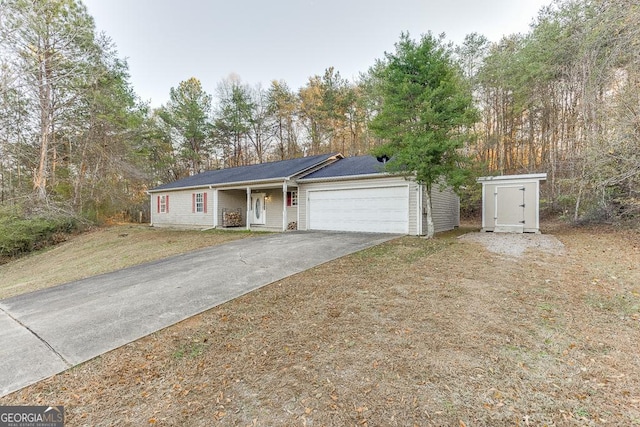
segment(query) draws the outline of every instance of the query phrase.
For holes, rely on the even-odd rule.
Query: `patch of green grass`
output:
[[[639,313],[640,311],[640,299],[632,293],[627,292],[620,294],[616,294],[612,296],[596,295],[592,294],[587,296],[585,301],[587,305],[600,310],[617,314],[629,315]]]
[[[172,357],[175,359],[182,359],[186,357],[192,358],[196,358],[202,355],[208,346],[206,339],[201,340],[199,339],[193,341],[186,344],[181,345],[177,350],[173,352]]]
[[[549,312],[554,311],[555,307],[552,304],[548,303],[541,303],[538,307],[540,310]]]
[[[447,239],[431,239],[427,240],[421,239],[417,244],[411,245],[412,251],[406,255],[406,260],[410,262],[414,262],[418,260],[429,256],[439,252],[454,244],[454,241]]]
[[[591,416],[588,410],[582,407],[578,407],[574,412],[574,415],[579,418],[590,418]]]
[[[357,257],[363,259],[368,259],[381,258],[386,256],[390,254],[394,249],[392,245],[385,243],[365,249],[354,254]]]

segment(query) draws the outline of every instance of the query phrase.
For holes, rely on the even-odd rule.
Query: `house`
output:
[[[480,177],[476,181],[482,184],[482,231],[521,233],[539,233],[539,205],[540,183],[548,178],[546,173],[530,174]]]
[[[235,227],[258,230],[283,231],[289,229],[375,232],[420,235],[426,232],[424,187],[413,180],[384,172],[384,164],[371,156],[343,157],[340,153],[335,153],[205,172],[151,189],[151,225],[161,227],[222,228]],[[449,230],[459,225],[459,200],[453,191],[434,188],[432,192],[433,215],[436,231]]]

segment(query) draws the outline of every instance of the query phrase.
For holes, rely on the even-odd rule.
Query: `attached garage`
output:
[[[358,156],[343,159],[319,169],[298,180],[298,230],[320,230],[389,233],[415,235],[424,235],[426,231],[426,200],[424,187],[412,179],[386,173],[382,162],[372,156]],[[451,189],[435,186],[432,190],[432,212],[435,231],[439,232],[453,229],[459,225],[459,198]]]
[[[482,208],[482,231],[502,232],[523,233],[539,233],[539,204],[540,182],[546,180],[546,174],[528,174],[526,175],[510,175],[478,178],[478,182],[482,184],[483,203]]]
[[[308,230],[327,230],[372,232],[409,234],[409,185],[398,186],[340,189],[331,189],[308,191]]]

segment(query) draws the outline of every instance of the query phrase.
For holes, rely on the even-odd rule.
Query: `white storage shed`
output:
[[[540,182],[546,180],[547,173],[535,174],[512,175],[481,177],[476,180],[482,184],[482,231],[521,233],[539,233],[539,206]]]

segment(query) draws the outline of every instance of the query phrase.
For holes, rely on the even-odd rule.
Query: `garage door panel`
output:
[[[404,186],[390,187],[359,189],[309,191],[309,228],[319,230],[355,231],[401,233],[408,233],[408,187]]]

